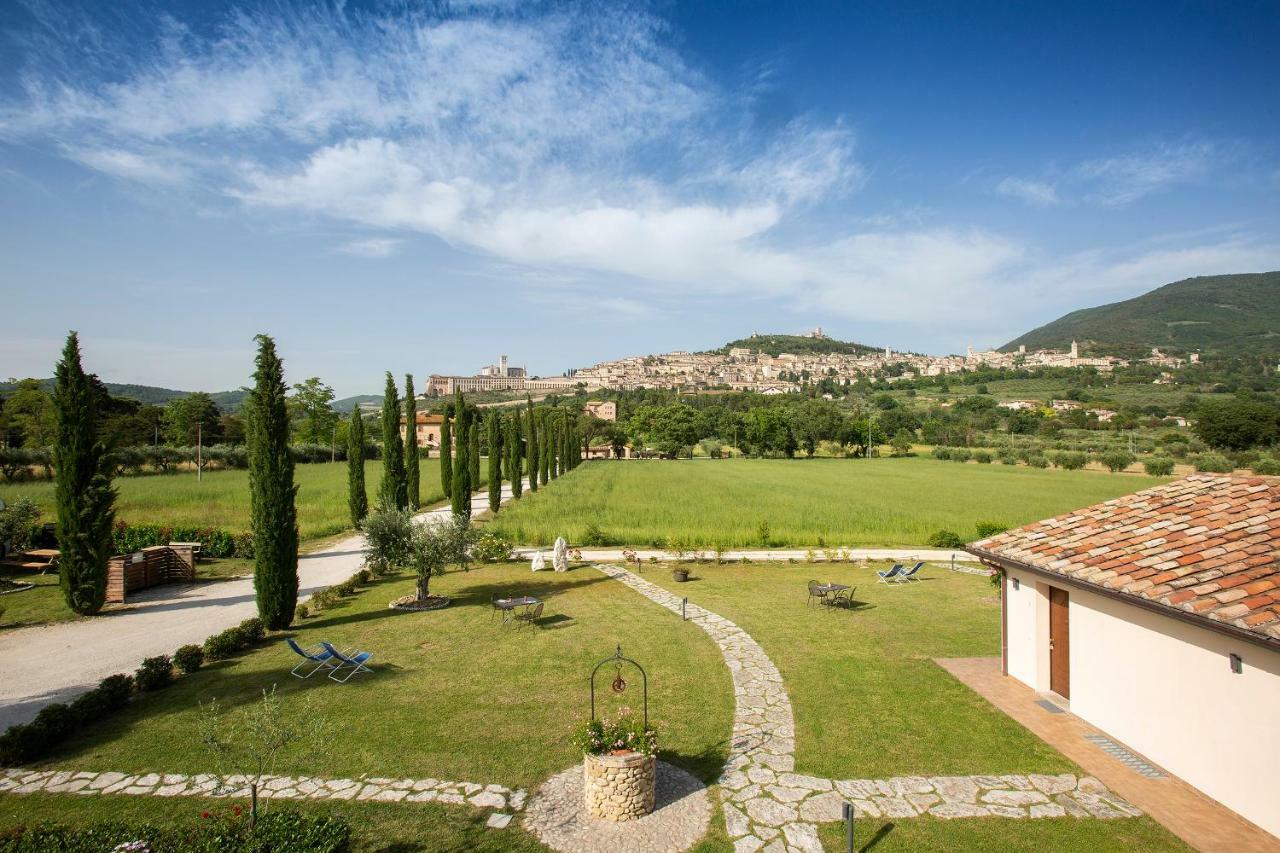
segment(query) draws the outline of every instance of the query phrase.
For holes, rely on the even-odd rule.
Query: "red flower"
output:
[[[239,816],[241,813],[241,807],[238,805],[234,805],[232,810],[234,815]]]
[[[204,819],[209,819],[211,816],[209,811],[206,810],[201,813],[201,817]]]

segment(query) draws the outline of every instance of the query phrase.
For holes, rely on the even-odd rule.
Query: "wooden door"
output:
[[[1050,689],[1064,698],[1070,699],[1069,686],[1069,596],[1066,590],[1050,587],[1049,630],[1050,656]]]

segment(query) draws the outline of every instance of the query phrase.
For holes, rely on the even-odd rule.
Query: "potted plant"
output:
[[[655,804],[657,739],[655,730],[645,724],[642,718],[624,707],[612,718],[600,718],[584,721],[574,732],[573,743],[584,752],[584,798],[588,814],[596,818],[613,821],[634,820],[652,812]]]
[[[682,583],[687,581],[689,577],[689,572],[687,568],[683,567],[678,567],[673,570],[673,578],[676,582],[680,582]]]

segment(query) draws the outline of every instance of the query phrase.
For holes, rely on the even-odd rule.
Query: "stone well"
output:
[[[656,760],[654,756],[633,752],[616,755],[585,755],[584,760],[584,790],[587,812],[591,817],[613,821],[635,820],[652,812],[655,806]]]

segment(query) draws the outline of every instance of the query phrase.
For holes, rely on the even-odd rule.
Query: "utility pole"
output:
[[[331,463],[336,461],[336,422],[332,428],[331,441]],[[406,428],[406,433],[409,431]]]
[[[202,482],[202,421],[199,421],[197,427],[197,478],[198,482]]]

